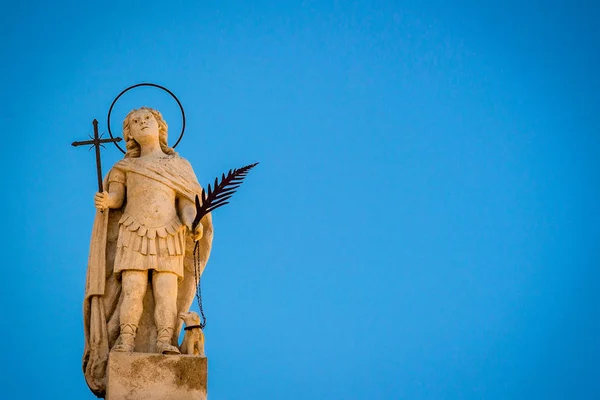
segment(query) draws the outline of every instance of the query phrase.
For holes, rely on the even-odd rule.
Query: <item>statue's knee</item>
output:
[[[122,277],[122,288],[124,292],[125,296],[132,298],[143,298],[147,287],[147,275],[142,271],[124,271]]]
[[[153,272],[153,286],[155,290],[161,293],[165,293],[174,291],[176,292],[178,280],[177,279],[177,275],[169,272]]]

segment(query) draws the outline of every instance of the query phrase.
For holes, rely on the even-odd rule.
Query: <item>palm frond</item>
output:
[[[222,174],[220,184],[216,177],[213,186],[208,185],[206,190],[202,190],[201,196],[196,195],[195,202],[197,213],[192,225],[194,231],[202,218],[207,214],[229,203],[228,201],[235,192],[240,186],[251,169],[258,165],[258,162],[238,169],[229,170],[228,175]]]

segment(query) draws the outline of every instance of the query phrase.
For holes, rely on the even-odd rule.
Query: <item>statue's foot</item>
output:
[[[119,352],[134,352],[134,347],[136,346],[127,344],[120,342],[122,343],[118,343],[113,346],[112,351]]]
[[[117,340],[115,344],[112,349],[112,351],[119,352],[133,352],[135,346],[133,337],[126,337],[127,340],[124,340],[124,335],[121,335]]]
[[[161,354],[169,354],[174,355],[181,354],[179,349],[177,347],[165,342],[161,341],[157,341],[156,346],[156,351]]]
[[[122,324],[120,334],[115,344],[112,349],[112,351],[121,352],[133,352],[135,345],[135,338],[137,330],[137,326],[132,324]]]

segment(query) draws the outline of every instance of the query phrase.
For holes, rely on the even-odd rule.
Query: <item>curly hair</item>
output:
[[[168,125],[164,120],[160,112],[148,107],[141,107],[141,108],[130,111],[125,118],[123,122],[123,137],[126,143],[126,151],[125,158],[136,158],[140,157],[141,151],[141,147],[139,143],[138,144],[130,133],[130,118],[132,114],[138,111],[145,110],[149,111],[155,118],[158,124],[159,130],[159,143],[162,151],[168,155],[175,155],[176,153],[174,149],[168,146],[167,140],[168,136]]]

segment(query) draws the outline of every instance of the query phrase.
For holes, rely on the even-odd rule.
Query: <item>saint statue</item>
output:
[[[126,155],[113,166],[102,182],[104,191],[95,195],[96,214],[92,234],[86,282],[84,307],[85,342],[83,369],[88,386],[98,396],[104,396],[106,384],[106,369],[109,352],[135,352],[179,354],[178,339],[183,322],[177,316],[189,310],[195,295],[198,281],[210,254],[213,235],[211,215],[207,213],[192,232],[193,221],[196,216],[195,197],[201,195],[202,190],[189,162],[179,156],[167,143],[167,125],[159,111],[143,107],[128,113],[123,124],[123,137],[126,143]],[[198,244],[199,263],[194,266],[193,247]]]

